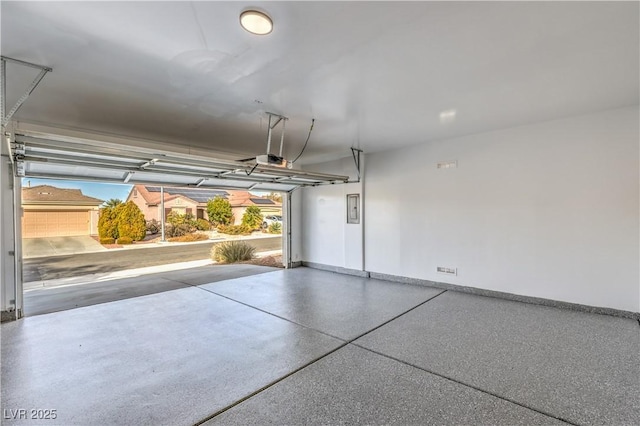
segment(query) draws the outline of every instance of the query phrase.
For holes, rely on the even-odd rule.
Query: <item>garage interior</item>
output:
[[[2,422],[8,424],[510,424],[640,424],[640,2],[17,2],[1,2],[2,67],[2,148],[0,186]],[[35,177],[283,191],[285,269],[211,283],[199,272],[181,274],[170,291],[23,319],[21,178]],[[240,23],[248,15],[269,19],[274,27],[264,35],[250,33]]]

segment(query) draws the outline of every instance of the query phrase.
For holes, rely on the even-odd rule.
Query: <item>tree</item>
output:
[[[265,196],[267,198],[275,202],[282,203],[282,194],[275,192],[271,192]]]
[[[246,225],[252,229],[258,229],[262,226],[263,220],[263,216],[259,207],[253,206],[248,206],[245,211],[242,218],[242,224]]]
[[[108,208],[114,208],[121,204],[123,204],[123,201],[119,199],[114,199],[112,198],[105,202],[105,207]]]
[[[130,201],[125,204],[121,202],[112,204],[112,206],[105,207],[101,210],[98,224],[98,230],[100,238],[110,238],[117,239],[123,237],[129,238],[132,240],[142,240],[146,235],[146,222],[144,216],[135,203]]]
[[[112,207],[106,207],[100,210],[100,216],[98,222],[98,230],[100,238],[110,238],[117,239],[119,235],[118,232],[118,210],[122,204],[119,204]]]
[[[137,205],[132,201],[116,206],[117,214],[117,219],[118,237],[128,237],[135,241],[143,240],[146,235],[146,222],[143,214]]]
[[[211,222],[215,225],[230,225],[233,215],[231,205],[228,200],[217,195],[215,198],[207,202],[207,212],[210,223]]]

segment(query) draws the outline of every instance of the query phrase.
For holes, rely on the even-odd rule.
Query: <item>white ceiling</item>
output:
[[[53,67],[15,117],[19,120],[138,137],[247,156],[263,153],[266,145],[266,110],[288,116],[284,155],[290,159],[302,148],[312,117],[317,121],[302,160],[310,162],[350,155],[349,146],[370,152],[619,107],[639,104],[639,2],[86,2],[1,2],[1,44],[2,55]],[[239,28],[239,12],[257,4],[275,20],[275,30],[268,36],[254,36]],[[8,97],[11,104],[37,72],[8,66]],[[453,109],[458,111],[454,122],[441,123],[440,112]]]

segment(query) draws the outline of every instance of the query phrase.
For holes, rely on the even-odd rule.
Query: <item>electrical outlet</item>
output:
[[[437,268],[437,272],[443,274],[452,275],[456,275],[457,277],[457,268],[444,267],[438,266]]]

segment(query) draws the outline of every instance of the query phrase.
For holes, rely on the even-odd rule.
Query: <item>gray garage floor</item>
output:
[[[569,311],[409,285],[346,276],[305,268],[297,268],[184,288],[114,302],[26,318],[17,322],[2,324],[2,390],[3,424],[87,425],[296,424],[608,424],[640,424],[640,325],[635,320]],[[10,420],[23,414],[28,418],[55,413],[56,420]]]

